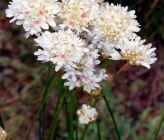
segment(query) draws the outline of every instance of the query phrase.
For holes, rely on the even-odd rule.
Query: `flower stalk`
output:
[[[157,140],[158,136],[160,132],[161,126],[162,128],[162,124],[164,121],[164,112],[163,114],[159,124],[157,131],[155,135],[154,140]]]

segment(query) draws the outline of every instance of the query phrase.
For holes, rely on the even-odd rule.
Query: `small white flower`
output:
[[[150,68],[150,64],[152,64],[157,60],[156,55],[154,52],[156,49],[157,48],[151,48],[152,45],[151,44],[145,45],[142,44],[146,41],[140,39],[142,38],[138,37],[134,40],[130,40],[124,39],[122,44],[118,45],[117,44],[117,49],[113,49],[113,53],[111,55],[111,59],[116,60],[125,60],[132,65],[137,65],[137,66],[141,65],[146,67],[149,68]],[[116,50],[119,49],[119,52]]]
[[[9,21],[12,22],[16,21],[16,24],[19,25],[23,25],[24,28],[27,33],[26,34],[26,38],[27,36],[36,34],[35,35],[41,32],[42,30],[40,29],[49,29],[49,25],[53,27],[57,26],[56,25],[55,20],[56,15],[59,11],[60,8],[59,7],[57,0],[18,0],[13,0],[8,7],[8,8],[6,11],[6,16],[12,18],[13,16],[13,19]]]
[[[91,122],[95,121],[97,119],[98,113],[96,109],[88,105],[84,104],[82,105],[82,109],[79,109],[77,112],[77,114],[79,118],[79,122],[82,124],[89,124]]]
[[[100,85],[99,85],[101,81],[106,79],[107,75],[104,73],[107,72],[103,69],[99,70],[101,71],[96,71],[96,73],[92,72],[93,71],[89,72],[84,70],[82,75],[80,77],[80,81],[81,81],[83,86],[83,90],[89,93],[90,93],[98,88],[100,88]]]
[[[98,43],[98,47],[100,54],[101,52],[101,57],[104,58],[109,58],[111,54],[114,47],[115,47],[117,43],[115,42],[105,41],[101,41]]]

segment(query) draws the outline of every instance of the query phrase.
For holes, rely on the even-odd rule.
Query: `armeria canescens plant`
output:
[[[101,84],[103,80],[106,80],[107,76],[106,70],[99,67],[101,63],[108,59],[117,60],[124,60],[128,63],[116,73],[111,82],[123,71],[128,64],[139,66],[141,65],[149,69],[151,64],[153,64],[157,59],[154,52],[156,48],[151,48],[152,44],[145,45],[143,40],[136,34],[140,30],[140,26],[136,19],[135,10],[128,11],[128,7],[123,7],[119,5],[110,4],[101,0],[64,0],[60,1],[54,0],[13,0],[6,11],[6,17],[12,18],[9,22],[14,22],[18,25],[22,25],[26,32],[25,36],[35,35],[35,41],[40,48],[34,53],[38,58],[39,61],[46,62],[51,62],[55,68],[55,71],[63,71],[62,79],[65,79],[64,86],[68,86],[70,90],[76,89],[76,91],[82,88],[85,94],[92,98],[92,104],[91,106],[84,104],[82,105],[82,109],[79,109],[76,114],[79,118],[79,122],[86,125],[84,132],[81,138],[82,140],[90,123],[96,120],[98,115],[97,108],[102,98],[105,94],[108,88],[103,90]]]

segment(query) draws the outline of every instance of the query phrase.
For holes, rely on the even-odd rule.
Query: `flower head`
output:
[[[66,73],[64,74],[62,78],[69,80],[65,83],[64,84],[65,86],[69,86],[69,88],[70,90],[76,87],[83,87],[83,90],[87,92],[89,94],[93,91],[100,87],[100,83],[101,81],[106,79],[107,75],[105,70],[103,69],[97,70],[96,67],[100,62],[98,59],[99,55],[98,54],[98,49],[96,49],[92,46],[94,45],[90,45],[85,47],[90,50],[86,54],[85,52],[78,64],[77,62],[77,66],[75,69],[71,69],[67,67],[65,67],[66,69],[65,68]]]
[[[27,33],[26,32],[26,37],[30,36],[28,35],[33,35],[41,32],[41,29],[49,29],[49,25],[53,27],[57,26],[56,25],[55,20],[56,15],[59,11],[59,7],[57,1],[58,0],[13,0],[8,7],[8,8],[6,11],[7,18],[8,17],[13,17],[13,19],[9,21],[12,22],[16,21],[16,24],[19,25],[23,25],[24,28]]]
[[[84,104],[82,105],[82,109],[79,109],[77,112],[77,114],[79,118],[79,122],[82,124],[87,124],[96,120],[98,115],[98,113],[95,108],[92,107],[88,105]]]
[[[99,8],[99,3],[94,0],[64,0],[63,3],[61,11],[60,16],[63,21],[63,25],[71,29],[74,29],[80,32],[84,30],[88,30],[87,29],[91,24],[92,26],[92,22],[97,16],[97,12]]]
[[[150,68],[150,64],[154,63],[157,60],[156,55],[154,52],[156,49],[157,48],[151,48],[152,45],[151,44],[145,45],[142,44],[146,41],[140,39],[142,38],[138,37],[137,38],[133,40],[129,40],[125,39],[123,40],[123,44],[117,45],[117,49],[113,49],[113,53],[111,53],[111,59],[116,60],[125,60],[132,65],[138,65],[136,66],[142,65],[148,68]],[[119,51],[116,50],[119,49]]]
[[[96,20],[95,27],[94,31],[98,39],[99,38],[104,38],[111,41],[117,41],[123,38],[127,38],[130,39],[135,37],[136,36],[134,32],[138,32],[139,30],[139,25],[137,21],[134,19],[136,18],[135,11],[127,11],[128,8],[126,7],[121,7],[121,5],[112,5],[114,4],[109,5],[108,3],[104,3],[103,5],[102,3],[101,9],[99,13],[100,14],[98,18]]]
[[[90,51],[86,48],[83,48],[84,42],[74,34],[71,30],[66,30],[68,31],[61,31],[53,33],[48,32],[42,33],[42,36],[40,36],[36,39],[35,40],[38,44],[38,45],[42,47],[42,49],[40,49],[34,54],[38,56],[38,60],[45,61],[50,61],[54,64],[56,65],[55,70],[57,71],[62,68],[66,66],[68,67],[69,66],[74,68],[77,67],[76,64],[79,63],[84,53]]]

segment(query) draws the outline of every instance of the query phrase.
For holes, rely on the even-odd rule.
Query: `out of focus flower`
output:
[[[94,23],[92,23],[98,15],[99,5],[95,0],[63,0],[62,8],[60,13],[59,14],[59,15],[63,21],[63,25],[68,28],[78,30],[76,31],[80,32],[84,30],[88,30],[87,28]]]
[[[97,38],[104,38],[111,41],[118,41],[123,38],[125,38],[130,39],[135,37],[136,36],[134,32],[138,32],[140,30],[138,26],[140,26],[139,25],[135,18],[136,18],[135,11],[127,11],[128,9],[128,7],[121,7],[121,5],[112,5],[114,4],[109,5],[109,3],[105,3],[101,6],[100,10],[101,9],[99,13],[100,14],[98,18],[96,19],[95,28],[94,30]]]
[[[82,124],[89,124],[91,122],[95,121],[97,119],[98,113],[95,108],[92,107],[88,105],[84,104],[82,105],[82,109],[79,109],[77,112],[77,114],[79,118],[79,122]]]
[[[13,0],[8,7],[8,8],[6,11],[6,16],[12,18],[14,18],[9,21],[12,22],[16,21],[16,24],[19,25],[23,25],[24,28],[27,33],[26,32],[26,37],[30,36],[28,35],[33,35],[41,32],[42,30],[40,29],[49,29],[49,25],[53,27],[57,26],[56,25],[55,20],[56,15],[59,11],[59,7],[57,1],[58,0]]]
[[[141,39],[140,37],[135,38],[137,39],[131,40],[125,39],[123,40],[123,44],[117,45],[117,49],[113,49],[113,53],[111,55],[111,59],[116,60],[125,60],[132,65],[137,65],[137,66],[141,65],[146,67],[149,68],[150,68],[150,64],[152,64],[157,60],[156,55],[154,52],[156,49],[157,48],[151,48],[152,45],[151,44],[145,45],[142,44],[146,41]]]
[[[0,127],[0,140],[8,140],[8,137],[6,132]]]

